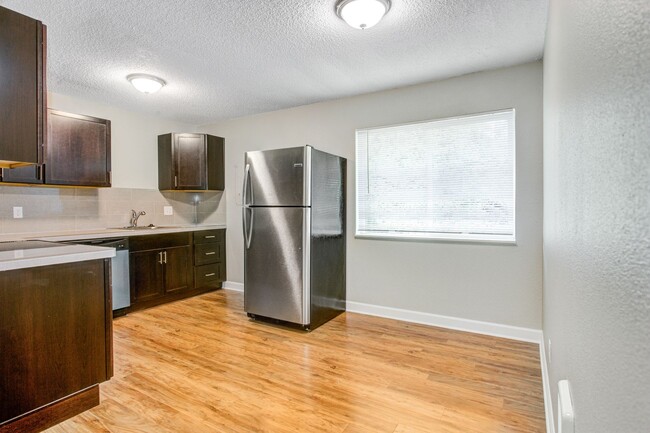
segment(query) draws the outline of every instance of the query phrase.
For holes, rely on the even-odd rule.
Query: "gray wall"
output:
[[[509,68],[478,73],[432,83],[321,103],[227,121],[198,129],[226,137],[226,192],[228,235],[228,280],[243,283],[243,258],[240,197],[243,155],[245,151],[296,146],[307,144],[348,158],[348,300],[423,312],[532,328],[541,329],[542,269],[542,64],[537,62]],[[517,246],[456,243],[381,241],[354,238],[355,197],[354,192],[355,160],[355,129],[510,108],[516,108],[517,124]]]
[[[555,409],[558,379],[570,379],[576,416],[576,433],[637,433],[650,431],[650,5],[647,0],[551,0],[544,65],[544,334],[552,341],[549,366]]]

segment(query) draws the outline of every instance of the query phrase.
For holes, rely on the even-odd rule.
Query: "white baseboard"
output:
[[[225,289],[239,292],[243,292],[244,290],[244,284],[242,283],[234,282],[230,281],[226,281],[222,283],[222,287]]]
[[[428,325],[469,332],[500,337],[539,344],[542,338],[542,331],[533,329],[473,320],[427,313],[369,304],[347,301],[347,311],[357,313]]]
[[[542,376],[542,380],[544,397],[547,433],[555,433],[555,429],[553,409],[553,401],[551,393],[550,382],[547,360],[545,350],[545,340],[542,332],[542,339],[540,343],[540,359]]]
[[[440,327],[511,339],[539,344],[542,340],[542,331],[533,329],[473,320],[414,311],[357,302],[348,301],[346,310],[350,312],[375,316]],[[244,292],[244,284],[226,280],[222,285],[224,289],[240,292]]]

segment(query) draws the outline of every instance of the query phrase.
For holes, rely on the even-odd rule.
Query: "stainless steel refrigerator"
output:
[[[345,310],[346,290],[345,262],[346,228],[345,193],[346,159],[314,149],[310,146],[283,149],[246,152],[243,188],[243,222],[245,249],[245,265],[244,298],[245,310],[250,318],[296,325],[307,330],[314,329]]]

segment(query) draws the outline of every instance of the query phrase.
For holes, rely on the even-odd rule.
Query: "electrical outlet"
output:
[[[163,210],[163,214],[166,216],[174,215],[173,214],[173,207],[171,206],[164,206]]]
[[[23,218],[23,207],[13,207],[13,217],[14,219],[18,219]]]

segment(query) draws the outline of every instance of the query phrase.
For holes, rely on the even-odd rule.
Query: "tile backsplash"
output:
[[[164,192],[146,189],[110,188],[100,189],[2,186],[0,190],[0,234],[35,233],[102,229],[129,225],[132,209],[139,211],[143,210],[147,213],[139,218],[138,225],[145,226],[152,223],[158,225],[226,224],[225,199],[222,200],[223,192],[206,192],[200,193],[178,192]],[[13,219],[13,208],[17,206],[23,207],[23,219]],[[168,216],[163,214],[164,206],[172,206],[174,215]]]

